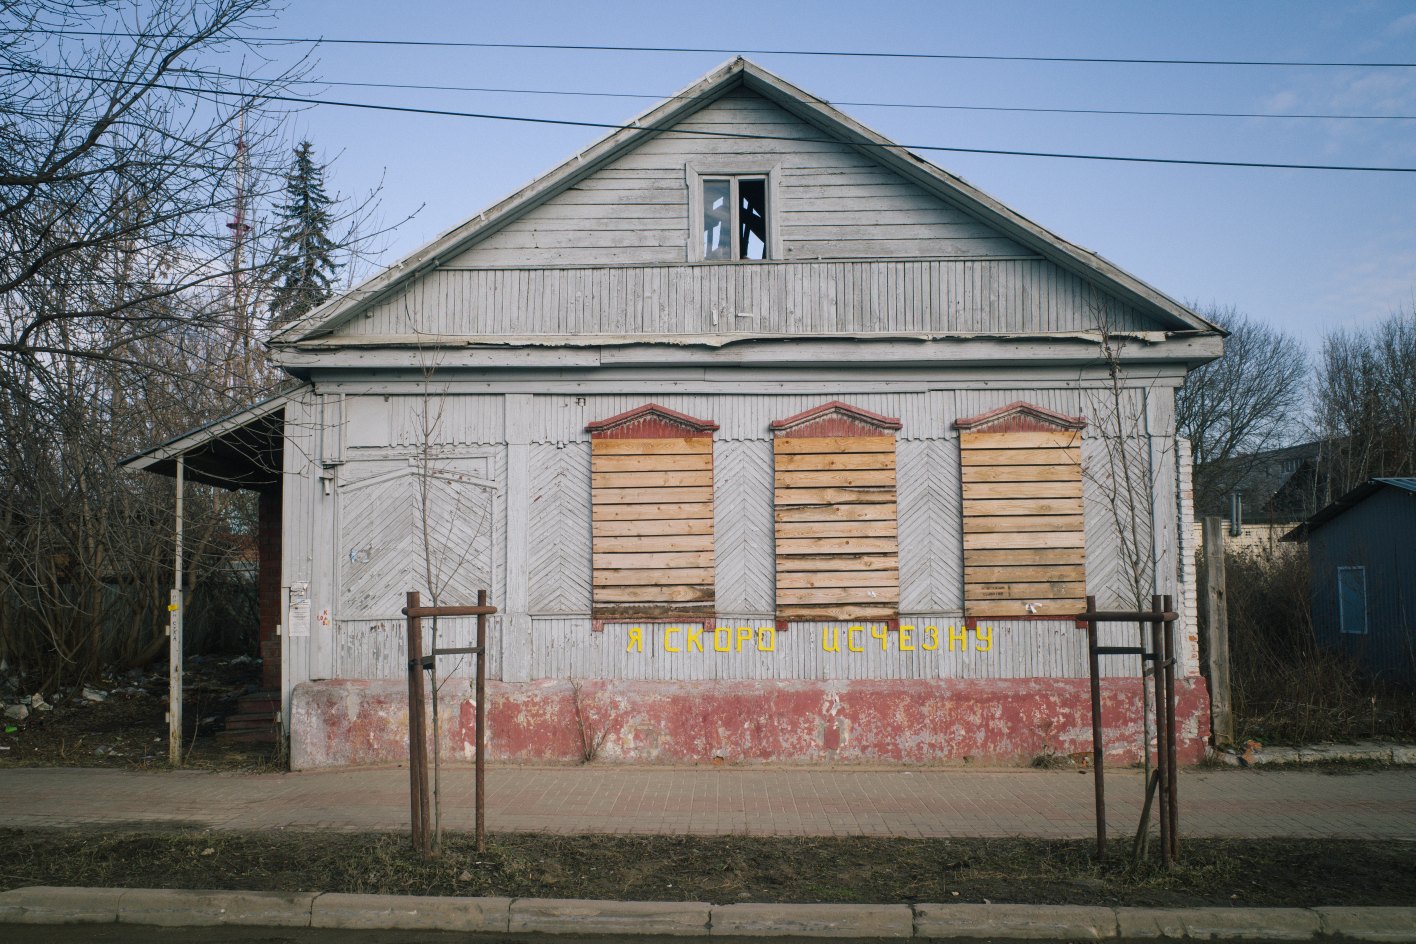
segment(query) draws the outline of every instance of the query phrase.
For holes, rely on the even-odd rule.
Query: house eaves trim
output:
[[[718,348],[755,342],[804,343],[836,340],[862,342],[887,341],[912,341],[923,342],[987,340],[994,341],[1079,342],[1100,346],[1105,340],[1131,342],[1147,347],[1210,336],[1207,332],[1128,331],[1124,332],[1075,331],[1071,332],[1034,333],[981,332],[785,334],[777,333],[729,333],[657,335],[626,334],[522,335],[384,335],[332,338],[317,338],[300,342],[275,355],[276,363],[282,363],[283,354],[395,348],[425,350],[442,350],[486,347],[495,348],[591,348],[633,346]]]
[[[119,460],[117,466],[140,471],[145,470],[159,463],[171,460],[222,436],[283,409],[290,401],[291,395],[287,392],[257,402],[238,411],[192,429],[164,442]]]
[[[503,200],[437,238],[360,285],[314,309],[306,317],[272,335],[268,343],[279,347],[331,332],[411,280],[430,271],[596,171],[741,85],[752,89],[832,137],[908,179],[1071,272],[1098,284],[1151,314],[1167,318],[1188,329],[1225,335],[1226,331],[1091,251],[1065,240],[958,177],[879,134],[829,104],[742,57],[737,57],[627,123]]]

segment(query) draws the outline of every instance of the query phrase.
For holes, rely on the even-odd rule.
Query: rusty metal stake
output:
[[[409,615],[407,623],[407,641],[409,697],[408,713],[410,792],[412,843],[415,851],[425,858],[431,857],[431,801],[428,790],[425,717],[425,694],[422,658],[423,649],[421,619],[419,615]],[[420,602],[420,594],[415,591],[407,592],[407,605],[409,613],[416,613]]]
[[[1091,706],[1092,714],[1093,761],[1097,851],[1098,862],[1104,860],[1106,851],[1106,821],[1103,767],[1104,747],[1102,737],[1102,717],[1099,672],[1098,628],[1096,619],[1088,619],[1087,624]],[[1089,595],[1086,600],[1088,614],[1096,612],[1096,598]]]
[[[1162,622],[1153,618],[1151,622],[1151,673],[1154,693],[1156,746],[1156,762],[1155,767],[1159,781],[1159,806],[1160,852],[1162,865],[1168,869],[1170,863],[1170,834],[1169,789],[1170,780],[1167,768],[1168,751],[1166,741],[1168,726],[1165,710],[1163,664]],[[1161,596],[1155,595],[1152,601],[1152,614],[1162,613]]]
[[[1172,860],[1179,858],[1178,811],[1178,780],[1175,679],[1174,619],[1167,619],[1163,626],[1164,658],[1164,685],[1166,698],[1167,746],[1168,800],[1170,851]],[[1172,598],[1166,595],[1163,599],[1164,608],[1168,613],[1172,608]]]
[[[486,613],[477,613],[476,691],[475,772],[475,819],[476,851],[485,852],[485,756],[486,728]],[[487,603],[487,590],[478,590],[478,608],[485,608]]]

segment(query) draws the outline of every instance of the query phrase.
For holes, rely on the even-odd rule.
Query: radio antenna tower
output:
[[[248,354],[250,345],[250,324],[243,294],[242,282],[245,237],[252,227],[246,220],[246,195],[248,171],[248,150],[244,135],[245,127],[245,106],[239,114],[235,161],[235,195],[233,219],[226,224],[232,235],[231,289],[234,315],[233,324],[243,355]]]

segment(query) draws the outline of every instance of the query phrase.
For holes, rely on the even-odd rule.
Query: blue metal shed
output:
[[[1416,478],[1374,478],[1323,509],[1285,538],[1309,543],[1314,629],[1319,645],[1348,653],[1375,677],[1416,685]]]

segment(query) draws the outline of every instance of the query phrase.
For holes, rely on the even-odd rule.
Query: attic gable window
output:
[[[767,258],[768,234],[767,181],[765,177],[735,177],[719,178],[703,178],[703,256],[705,260],[751,259],[758,260]]]
[[[686,167],[690,204],[689,260],[695,261],[735,262],[781,258],[781,244],[774,217],[779,203],[776,187],[778,168],[744,157],[721,157],[708,162],[690,162]]]

